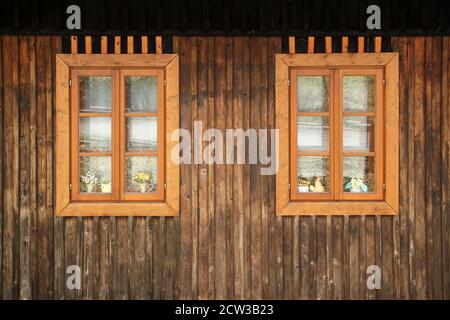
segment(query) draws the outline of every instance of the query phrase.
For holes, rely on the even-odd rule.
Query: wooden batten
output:
[[[311,36],[309,37],[308,38],[308,45],[307,52],[310,54],[314,53],[315,42],[315,38]]]
[[[161,54],[163,51],[162,41],[162,37],[160,36],[156,36],[155,41],[156,45],[155,49],[157,54]]]
[[[295,43],[295,37],[291,36],[291,38],[290,36],[288,40],[289,42],[289,53],[293,54],[294,53],[296,52]]]

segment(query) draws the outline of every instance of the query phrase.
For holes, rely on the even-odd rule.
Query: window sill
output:
[[[81,203],[71,202],[56,215],[61,216],[177,216],[178,212],[168,204],[165,202],[159,202],[145,203],[141,202],[125,203],[115,203],[111,202],[109,203],[103,202],[87,203],[85,202]]]
[[[297,216],[308,215],[394,215],[398,214],[398,210],[395,209],[386,202],[384,201],[331,201],[327,202],[309,201],[292,201],[283,206],[277,206],[277,215],[282,216],[299,215]]]

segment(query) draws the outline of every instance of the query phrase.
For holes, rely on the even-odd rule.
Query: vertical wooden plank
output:
[[[332,53],[332,37],[330,36],[326,36],[325,39],[325,52],[328,53]]]
[[[157,54],[162,53],[163,49],[162,51],[162,36],[156,36],[155,39],[156,47],[155,45],[156,52]]]
[[[441,142],[442,162],[442,225],[442,250],[443,254],[442,259],[442,266],[444,271],[443,276],[443,295],[444,299],[450,299],[450,274],[444,270],[449,270],[450,266],[450,256],[449,252],[450,248],[450,240],[449,219],[450,215],[449,196],[449,185],[450,148],[450,95],[449,86],[450,68],[449,59],[450,61],[449,50],[449,37],[442,37],[442,90],[441,94],[442,102]]]
[[[115,36],[114,39],[114,53],[116,54],[120,54],[121,52],[121,37],[119,36]]]
[[[399,216],[394,217],[394,226],[393,230],[394,236],[394,274],[397,288],[396,292],[397,298],[406,299],[409,297],[409,245],[408,222],[408,216],[409,212],[408,201],[409,195],[408,191],[410,187],[408,183],[408,152],[409,138],[408,131],[410,124],[408,121],[409,106],[408,101],[408,86],[410,74],[408,70],[408,44],[406,38],[395,38],[393,42],[393,49],[399,52],[400,76],[399,91],[400,111],[399,122],[400,130],[400,188],[399,192],[400,200],[400,211]]]
[[[31,223],[30,217],[31,213],[29,194],[32,187],[30,184],[30,160],[29,156],[30,152],[30,88],[30,67],[28,42],[26,37],[20,37],[19,40],[19,99],[20,128],[19,147],[20,179],[20,244],[19,248],[20,262],[19,264],[20,268],[20,293],[19,295],[20,299],[32,299],[32,294],[31,290],[30,251]]]
[[[208,210],[208,165],[202,161],[199,167],[199,187],[198,196],[199,218],[198,224],[199,250],[198,256],[199,262],[198,268],[199,276],[199,299],[208,299],[208,293],[209,284],[208,247],[209,240],[208,233],[209,227]],[[198,75],[197,82],[198,80],[198,120],[200,120],[205,131],[207,126],[208,106],[208,45],[209,39],[201,36],[198,40],[198,61],[197,65]],[[206,142],[202,145],[205,146]]]
[[[243,299],[245,294],[244,289],[245,277],[244,270],[245,266],[244,249],[244,168],[243,164],[236,164],[233,175],[234,185],[234,192],[233,197],[234,201],[233,212],[233,245],[234,275],[233,298],[238,299]],[[243,51],[249,49],[245,45],[244,38],[233,38],[233,73],[234,77],[233,86],[233,99],[232,103],[233,107],[233,128],[243,128],[244,114],[244,80],[245,76],[244,72],[244,56],[248,55]]]
[[[29,37],[30,82],[30,90],[29,94],[30,98],[30,185],[32,186],[30,189],[30,206],[31,210],[30,225],[31,232],[30,251],[30,256],[32,261],[36,261],[38,256],[37,244],[38,240],[37,225],[38,214],[37,209],[37,159],[37,114],[36,69],[36,37]],[[33,298],[38,297],[38,271],[36,263],[32,263],[30,267],[31,269],[32,295]]]
[[[108,52],[108,37],[106,36],[101,36],[101,45],[100,52],[103,54],[107,54]]]
[[[409,271],[409,293],[411,299],[416,299],[416,262],[415,219],[415,196],[416,192],[415,185],[415,132],[416,128],[415,109],[415,102],[416,97],[415,92],[416,72],[420,72],[420,69],[410,74],[408,84],[408,102],[413,106],[408,108],[408,125],[409,123],[408,132],[408,191],[409,195],[408,202],[408,217],[409,239],[408,251],[409,255],[408,265]],[[415,43],[414,39],[408,38],[407,42],[408,64],[408,70],[415,70]],[[423,68],[423,57],[422,62],[418,64],[420,68]],[[424,45],[423,39],[417,39],[417,41],[422,41],[421,46]],[[421,88],[419,87],[417,92],[421,93]]]
[[[441,154],[441,108],[442,102],[441,98],[442,62],[442,37],[433,37],[431,40],[431,75],[426,75],[431,77],[431,103],[429,117],[430,118],[431,130],[427,130],[428,134],[431,139],[427,146],[431,145],[430,164],[426,167],[430,169],[430,174],[426,174],[430,181],[427,184],[427,199],[431,216],[429,229],[432,236],[431,249],[427,257],[433,256],[433,268],[429,270],[431,278],[428,285],[432,288],[432,299],[443,299],[443,281],[442,256],[442,236],[441,232],[442,218],[442,198],[441,181],[443,164]]]
[[[426,178],[425,173],[425,135],[424,131],[425,115],[425,70],[425,48],[426,42],[424,38],[414,38],[414,68],[415,72],[414,79],[414,97],[413,104],[415,112],[414,113],[414,166],[413,164],[415,178],[414,179],[414,202],[415,210],[413,225],[414,223],[415,255],[416,294],[415,298],[422,299],[427,299],[427,270],[426,247],[426,215],[425,192],[425,182]]]
[[[230,257],[226,256],[227,232],[227,227],[225,218],[226,212],[226,197],[223,196],[227,191],[226,167],[222,165],[216,165],[215,172],[215,181],[217,197],[215,203],[215,223],[214,227],[215,231],[215,251],[214,253],[216,262],[215,269],[215,284],[216,288],[215,293],[215,299],[223,299],[227,296],[226,287],[227,266],[226,262]],[[226,64],[226,37],[215,37],[214,60],[214,84],[215,92],[214,96],[215,100],[215,116],[213,126],[219,130],[225,135],[227,110],[226,109],[225,100],[227,75]]]
[[[250,227],[251,267],[251,299],[262,299],[261,267],[261,204],[260,200],[261,196],[261,182],[258,164],[250,165],[250,204],[251,208],[250,215]],[[252,58],[250,61],[250,115],[251,113],[250,127],[258,130],[261,126],[260,121],[260,117],[252,115],[257,115],[261,113],[261,94],[260,89],[261,67],[261,38],[250,38],[250,55]]]
[[[233,223],[234,213],[233,209],[234,201],[234,182],[233,175],[235,168],[234,164],[233,166],[226,166],[226,179],[227,183],[226,198],[226,226],[227,224],[226,237],[227,262],[226,273],[226,299],[233,299],[234,275],[233,268],[234,264],[233,255]],[[233,128],[234,115],[232,102],[233,86],[234,81],[233,72],[233,41],[231,37],[226,37],[226,52],[225,56],[226,80],[225,98],[226,114],[226,128]]]
[[[281,237],[278,236],[282,231],[282,221],[283,217],[276,216],[275,207],[275,195],[270,191],[275,189],[275,176],[268,176],[268,189],[269,191],[267,195],[269,203],[268,218],[269,222],[268,233],[269,257],[268,255],[269,271],[269,294],[268,299],[275,299],[282,296],[283,281],[282,280],[282,261],[281,257],[282,253]],[[268,62],[267,91],[268,113],[268,129],[275,129],[275,69],[275,53],[280,52],[281,42],[279,38],[275,37],[270,37],[268,44]],[[269,144],[271,151],[271,141]]]
[[[314,53],[314,47],[315,43],[314,45],[315,40],[314,37],[310,36],[308,38],[308,50],[307,52],[311,54],[312,53]]]
[[[47,73],[47,63],[51,63],[46,56],[50,49],[48,41],[49,37],[37,37],[37,54],[36,59],[37,65],[36,69],[37,91],[37,140],[38,146],[37,159],[38,199],[38,255],[37,259],[39,287],[38,296],[43,299],[49,298],[50,282],[50,268],[51,256],[49,240],[49,214],[47,209],[48,185],[47,158],[48,154],[47,135],[47,98],[48,100],[47,89],[48,78]],[[51,94],[51,87],[48,92]]]
[[[329,277],[328,281],[329,285],[328,295],[328,299],[344,299],[343,267],[343,252],[344,248],[343,243],[344,221],[344,217],[329,217],[326,223],[332,225],[327,229],[332,229],[327,231],[327,243],[329,247],[328,260]]]
[[[449,174],[450,176],[450,92],[449,88],[450,84],[450,37],[443,37],[442,52],[442,129],[441,133],[442,149],[441,147],[442,155],[442,213],[443,255],[443,265],[444,275],[443,279],[444,293],[444,299],[450,299],[450,274],[444,270],[449,270],[450,266],[450,231],[449,227],[450,207],[449,203],[450,189],[449,185],[450,181]]]
[[[191,168],[189,164],[181,164],[181,174],[180,195],[181,199],[180,206],[180,241],[179,274],[179,295],[180,299],[190,299],[192,289],[192,245],[191,204],[192,195],[191,182]],[[183,37],[174,37],[174,53],[178,53],[180,58],[180,127],[192,132],[191,91],[191,72],[191,56],[192,52],[189,38]]]
[[[134,52],[134,37],[132,36],[127,36],[127,53],[129,54],[133,54]]]
[[[46,167],[46,213],[45,217],[46,229],[46,251],[43,251],[48,261],[47,263],[48,269],[44,272],[48,273],[48,290],[47,294],[49,298],[53,298],[53,292],[54,256],[54,250],[52,240],[54,235],[53,222],[54,185],[53,180],[54,176],[53,169],[53,155],[54,135],[53,116],[54,112],[53,95],[53,85],[54,63],[55,59],[52,55],[52,47],[53,49],[52,37],[45,37],[46,44],[45,59],[45,104],[46,108],[45,113],[45,125]]]
[[[243,181],[244,223],[244,298],[250,299],[252,294],[252,289],[251,250],[252,252],[251,243],[251,228],[253,227],[251,224],[251,197],[250,192],[251,188],[250,181],[250,165],[246,163],[243,170],[244,174]],[[250,76],[250,66],[251,54],[250,39],[246,37],[244,40],[244,47],[242,52],[243,56],[243,111],[244,109],[242,127],[245,130],[251,128],[251,117],[250,90],[251,81]]]
[[[192,174],[192,210],[191,215],[192,237],[191,241],[192,249],[192,298],[197,299],[199,295],[199,228],[198,224],[199,216],[199,166],[195,164],[191,166]],[[189,39],[192,53],[191,57],[190,70],[191,77],[190,79],[191,97],[192,122],[192,126],[194,129],[195,121],[198,121],[198,86],[197,81],[198,73],[197,62],[199,58],[198,55],[199,47],[198,43],[199,41],[195,36]],[[195,144],[193,147],[195,153]]]
[[[365,40],[363,36],[359,36],[361,37],[358,37],[357,42],[358,40],[357,48],[357,52],[360,53],[364,53],[365,49],[365,43],[364,39]]]
[[[261,295],[262,299],[268,299],[269,295],[269,262],[268,258],[269,254],[268,235],[269,223],[269,214],[268,188],[269,176],[261,174],[261,170],[264,165],[260,159],[257,173],[260,177],[261,183],[261,196],[260,200],[261,212],[261,263],[262,267],[261,274],[261,282],[262,290]],[[268,109],[269,105],[267,88],[268,84],[268,62],[269,38],[262,38],[261,41],[261,80],[260,87],[261,111],[260,128],[268,130],[269,125],[268,120],[269,113]],[[268,131],[267,139],[259,142],[264,144],[265,146],[269,146],[270,135],[270,131]],[[297,273],[298,271],[298,261],[297,263]]]
[[[130,298],[129,293],[130,288],[129,287],[130,284],[129,279],[129,260],[128,262],[129,244],[128,242],[129,238],[129,227],[128,229],[129,217],[116,217],[117,235],[117,249],[116,264],[115,277],[114,281],[116,286],[114,291],[114,298],[124,300]]]
[[[382,38],[380,37],[374,37],[375,45],[375,52],[377,53],[381,52],[382,46]]]
[[[88,54],[92,54],[92,36],[85,36],[85,53]]]
[[[0,220],[0,241],[4,242],[3,235],[3,218],[4,214],[3,205],[3,149],[4,140],[3,123],[4,101],[3,76],[4,78],[3,61],[3,36],[0,36],[0,156],[0,204],[1,213]],[[0,247],[0,283],[0,297],[3,297],[3,244]]]
[[[19,285],[18,281],[19,269],[19,234],[14,231],[18,229],[19,209],[19,110],[18,92],[19,94],[18,45],[18,39],[14,36],[2,36],[3,62],[4,108],[4,151],[3,155],[4,163],[4,172],[7,172],[4,178],[3,185],[4,189],[3,218],[3,258],[2,281],[3,289],[2,291],[3,299],[17,299],[19,296]]]
[[[348,53],[348,37],[344,36],[343,38],[342,36],[342,53]]]
[[[77,36],[71,36],[71,53],[74,54],[78,53],[78,41]]]
[[[0,205],[1,210],[0,223],[0,241],[4,242],[3,233],[3,221],[4,217],[3,194],[3,159],[4,155],[3,151],[4,139],[3,123],[4,107],[4,96],[3,79],[4,75],[3,62],[3,36],[0,36],[0,156]],[[3,245],[0,245],[0,297],[3,297],[3,261],[4,260],[3,253]]]
[[[316,299],[320,300],[327,299],[328,280],[327,267],[327,255],[328,247],[329,243],[327,243],[328,230],[330,227],[327,228],[327,224],[332,225],[326,221],[328,220],[331,222],[331,217],[322,217],[318,216],[316,220],[316,239],[317,261],[317,269],[316,280],[317,292]]]
[[[141,39],[141,53],[143,54],[147,54],[148,52],[148,36],[142,36]]]
[[[349,281],[350,279],[349,288],[349,299],[360,299],[361,294],[360,293],[360,275],[362,272],[359,267],[359,247],[361,243],[360,240],[361,222],[359,217],[353,216],[349,218]]]
[[[215,248],[218,243],[215,237],[215,171],[215,164],[211,162],[208,166],[207,195],[208,226],[209,226],[207,235],[208,239],[208,296],[211,300],[215,295],[215,276],[216,272],[215,255]],[[208,37],[208,57],[207,86],[208,105],[207,109],[206,128],[215,128],[215,77],[215,37]],[[223,248],[222,255],[224,261],[223,265],[226,266],[226,242],[225,238],[222,244]],[[226,188],[224,188],[221,199],[222,201],[226,201]],[[223,220],[222,229],[226,234],[226,229],[225,220]],[[225,176],[223,175],[222,186],[226,186]],[[223,213],[221,218],[224,218],[225,210],[223,207]],[[222,273],[226,275],[226,267],[224,272]],[[220,53],[224,54],[224,50]]]
[[[288,40],[289,42],[289,53],[291,54],[295,53],[296,50],[295,45],[295,38],[294,36],[290,36]]]

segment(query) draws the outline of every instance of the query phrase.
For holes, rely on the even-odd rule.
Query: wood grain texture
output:
[[[58,103],[55,93],[56,68],[55,54],[61,51],[61,38],[56,36],[17,37],[1,36],[0,47],[0,181],[0,203],[2,218],[0,222],[0,291],[3,299],[194,299],[202,298],[339,299],[450,299],[450,260],[449,181],[450,149],[449,37],[393,38],[392,49],[399,53],[399,215],[382,217],[341,216],[337,217],[284,217],[275,215],[275,176],[259,176],[259,165],[180,165],[180,213],[178,217],[57,217],[55,211],[55,157],[54,140],[56,131],[55,114]],[[203,120],[203,130],[213,126],[221,131],[228,128],[275,128],[275,53],[281,53],[281,38],[219,37],[174,37],[173,51],[179,55],[180,127],[192,131],[195,120]],[[382,286],[380,290],[368,290],[366,269],[371,263],[382,267]],[[82,290],[68,290],[66,268],[77,264],[82,270]]]

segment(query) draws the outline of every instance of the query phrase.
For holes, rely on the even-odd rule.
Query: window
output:
[[[280,141],[290,141],[289,146],[280,145],[280,171],[277,177],[277,213],[282,214],[393,214],[398,212],[398,63],[396,54],[388,53],[374,54],[347,54],[277,55],[277,127],[280,131]]]
[[[89,60],[85,60],[85,55],[57,55],[57,144],[56,148],[57,186],[57,213],[63,215],[173,215],[178,213],[179,169],[168,157],[174,142],[170,140],[170,133],[178,127],[178,59],[176,55],[134,55],[132,62],[128,56],[112,55],[90,55]]]

